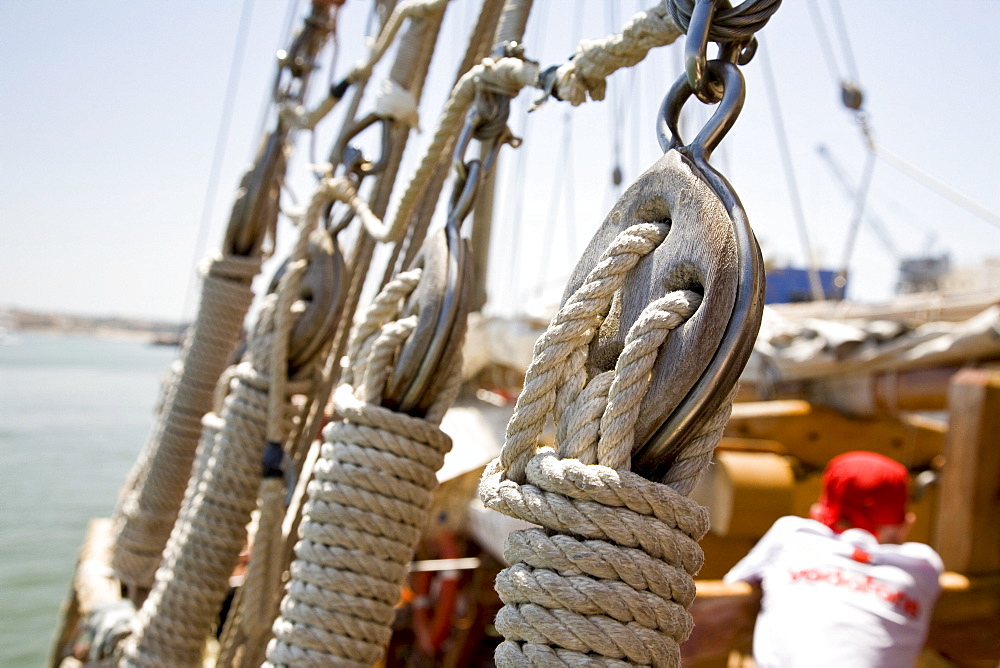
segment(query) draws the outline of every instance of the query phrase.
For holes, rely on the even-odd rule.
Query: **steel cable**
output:
[[[782,0],[749,0],[731,8],[720,9],[715,12],[709,32],[709,40],[716,42],[743,41],[748,39],[763,28],[780,6]],[[688,28],[695,4],[695,0],[665,0],[666,9],[674,23],[686,33]]]

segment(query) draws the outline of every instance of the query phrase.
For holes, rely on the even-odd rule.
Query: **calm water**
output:
[[[46,661],[88,519],[110,514],[118,487],[148,434],[161,379],[177,352],[175,348],[83,337],[16,333],[0,346],[0,667],[39,666]]]

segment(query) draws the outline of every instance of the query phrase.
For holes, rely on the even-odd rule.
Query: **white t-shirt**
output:
[[[924,544],[881,545],[869,532],[853,528],[838,535],[818,521],[797,517],[786,517],[779,519],[751,551],[723,578],[727,582],[744,581],[761,584],[763,597],[754,633],[754,657],[759,668],[841,666],[881,668],[912,667],[924,644],[934,604],[940,592],[939,577],[944,567],[935,550]]]

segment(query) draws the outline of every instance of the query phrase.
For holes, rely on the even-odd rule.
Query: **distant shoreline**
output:
[[[34,312],[16,309],[0,309],[0,329],[5,330],[9,333],[30,332],[61,334],[78,334],[110,340],[132,341],[166,345],[178,345],[182,339],[188,325],[138,318],[83,316],[54,313]]]

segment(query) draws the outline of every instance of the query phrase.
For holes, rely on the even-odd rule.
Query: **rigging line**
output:
[[[613,117],[611,122],[613,158],[614,162],[613,173],[618,177],[613,179],[614,191],[620,191],[621,181],[622,139],[623,109],[624,105],[622,88],[619,81],[608,81],[609,86],[613,86],[612,92],[613,102],[610,108]],[[608,30],[609,34],[615,34],[619,29],[618,3],[612,2],[606,4],[608,10],[607,12]]]
[[[510,221],[510,264],[511,276],[520,278],[521,265],[520,261],[521,251],[520,245],[525,225],[523,218],[525,195],[525,182],[528,170],[528,156],[533,144],[528,138],[533,116],[529,109],[532,100],[525,96],[519,96],[516,100],[520,110],[517,117],[524,119],[521,134],[522,144],[516,152],[516,166],[512,179],[508,167],[506,183],[514,182],[509,191],[514,195],[506,199],[511,202],[510,215],[505,218]],[[545,6],[544,11],[536,11],[531,15],[536,19],[529,21],[530,44],[538,44],[546,33],[549,7]],[[514,305],[523,304],[523,299],[519,299],[515,292],[524,293],[523,284],[518,280],[514,289],[509,292],[515,299]]]
[[[525,97],[520,104],[520,117],[525,119],[521,132],[522,145],[516,152],[516,166],[512,171],[509,167],[505,172],[505,188],[509,189],[511,196],[504,195],[503,199],[508,202],[506,214],[504,220],[508,220],[510,251],[509,255],[511,276],[519,277],[521,252],[520,245],[522,233],[524,227],[523,214],[524,209],[526,172],[528,171],[528,156],[532,146],[531,142],[527,141],[531,122],[531,116],[527,114],[527,106],[531,101]]]
[[[209,174],[209,178],[203,200],[199,228],[195,244],[192,264],[195,266],[204,253],[208,229],[212,211],[218,192],[218,186],[235,105],[248,39],[248,34],[253,12],[254,0],[244,0],[237,29],[237,35],[221,114]],[[194,285],[197,281],[197,272],[189,274],[182,309],[182,321],[191,306],[191,299]]]
[[[838,34],[841,44],[841,48],[844,60],[850,77],[856,83],[860,82],[859,74],[857,65],[849,38],[849,34],[840,5],[839,0],[831,0],[831,13],[833,17],[833,22]]]
[[[295,20],[299,15],[299,5],[302,0],[292,0],[289,4],[284,23],[276,45],[271,53],[276,53],[290,43]],[[254,137],[262,137],[264,133],[264,127],[273,108],[273,96],[270,87],[266,87],[265,92],[261,99],[257,120],[255,124],[255,132]],[[249,160],[253,160],[259,146],[251,142]]]
[[[335,5],[332,12],[333,24],[329,42],[331,54],[327,72],[325,91],[329,92],[334,84],[340,57],[340,44],[338,32],[339,24],[339,13],[342,6]],[[318,139],[318,134],[314,129],[309,134],[309,163],[313,165],[319,164],[316,155],[316,150]],[[317,62],[319,61],[319,57],[317,53]],[[303,97],[303,105],[306,101]]]
[[[869,224],[873,232],[889,255],[898,261],[901,257],[884,221],[869,207],[864,218]],[[827,146],[820,144],[817,148],[817,153],[823,157],[835,179],[849,200],[856,200],[859,194],[840,167]]]
[[[896,154],[890,151],[880,144],[873,142],[871,147],[875,154],[900,171],[929,188],[958,206],[970,212],[982,220],[1000,228],[1000,215],[990,210],[915,166]]]
[[[890,209],[893,214],[904,220],[927,238],[938,236],[932,223],[928,222],[924,211],[917,212],[907,205],[902,203],[897,199],[887,199],[886,204]]]
[[[840,269],[834,286],[842,290],[846,285],[846,278],[850,261],[856,241],[858,229],[863,218],[868,194],[873,176],[876,156],[874,152],[869,152],[865,164],[862,180],[857,193],[854,210],[846,242]],[[845,296],[842,292],[841,297]]]
[[[631,138],[631,154],[628,167],[628,174],[641,174],[643,159],[642,150],[643,140],[646,135],[641,131],[646,120],[645,108],[658,109],[660,98],[659,91],[667,88],[657,88],[658,81],[656,74],[666,69],[663,65],[666,57],[662,49],[655,49],[648,55],[653,57],[646,66],[630,68],[631,72],[631,89],[627,99],[632,103],[626,106],[632,111],[630,123],[626,136]],[[650,102],[643,102],[644,95],[643,82],[644,76],[647,82],[653,82],[647,87],[652,96]],[[641,0],[636,1],[632,15],[641,11],[645,3]]]
[[[762,52],[762,69],[770,102],[777,140],[791,200],[793,212],[801,243],[805,252],[810,288],[814,300],[822,300],[824,295],[805,219],[804,211],[793,167],[790,150],[778,98],[777,88],[769,55],[763,39],[761,39],[759,51]]]
[[[623,175],[623,183],[627,173],[634,173],[638,171],[637,166],[640,161],[639,156],[639,143],[642,135],[635,130],[640,127],[641,105],[637,103],[633,105],[631,122],[627,113],[630,105],[625,105],[626,111],[623,115],[623,133],[627,136],[632,135],[633,141],[629,154],[625,157],[627,170]],[[640,82],[640,74],[635,66],[629,69],[629,88],[625,99],[637,101],[641,99],[639,86]],[[656,108],[655,102],[649,107]]]
[[[550,234],[554,234],[554,222],[559,210],[558,199],[561,190],[564,197],[563,219],[566,231],[565,248],[569,267],[573,266],[577,258],[575,227],[575,208],[573,204],[574,196],[573,147],[572,139],[574,119],[572,107],[566,107],[563,114],[563,131],[561,152],[561,168],[557,169],[559,181],[558,185],[552,184],[552,196],[556,211],[550,217],[552,221],[549,227]],[[582,26],[583,12],[579,10],[574,14],[571,38],[576,45],[581,40],[583,31]],[[551,257],[551,252],[545,252],[542,257]]]
[[[564,189],[564,182],[567,177],[567,172],[559,166],[568,162],[567,153],[568,147],[566,141],[570,118],[569,111],[563,111],[563,141],[559,156],[555,159],[556,167],[549,185],[550,191],[550,200],[540,248],[540,258],[551,258],[555,242],[555,227],[561,209],[560,200],[560,194]],[[550,275],[553,262],[545,263],[543,280],[552,282],[558,280]],[[536,287],[535,297],[540,297],[544,286],[540,283]]]
[[[811,17],[824,58],[831,76],[836,86],[841,86],[843,80],[832,47],[826,27],[819,9],[816,0],[809,0],[806,4]]]
[[[339,14],[341,7],[335,7],[333,15],[334,19],[334,28],[332,33],[330,63],[328,67],[326,84],[328,88],[334,84],[340,57],[340,44],[337,38],[337,33],[339,26]]]
[[[565,162],[566,177],[564,181],[564,197],[565,217],[567,229],[567,239],[566,248],[570,267],[574,266],[580,252],[577,247],[576,233],[575,180],[573,165],[573,128],[574,120],[569,109],[567,109],[564,130],[564,146],[563,153],[567,158]]]

